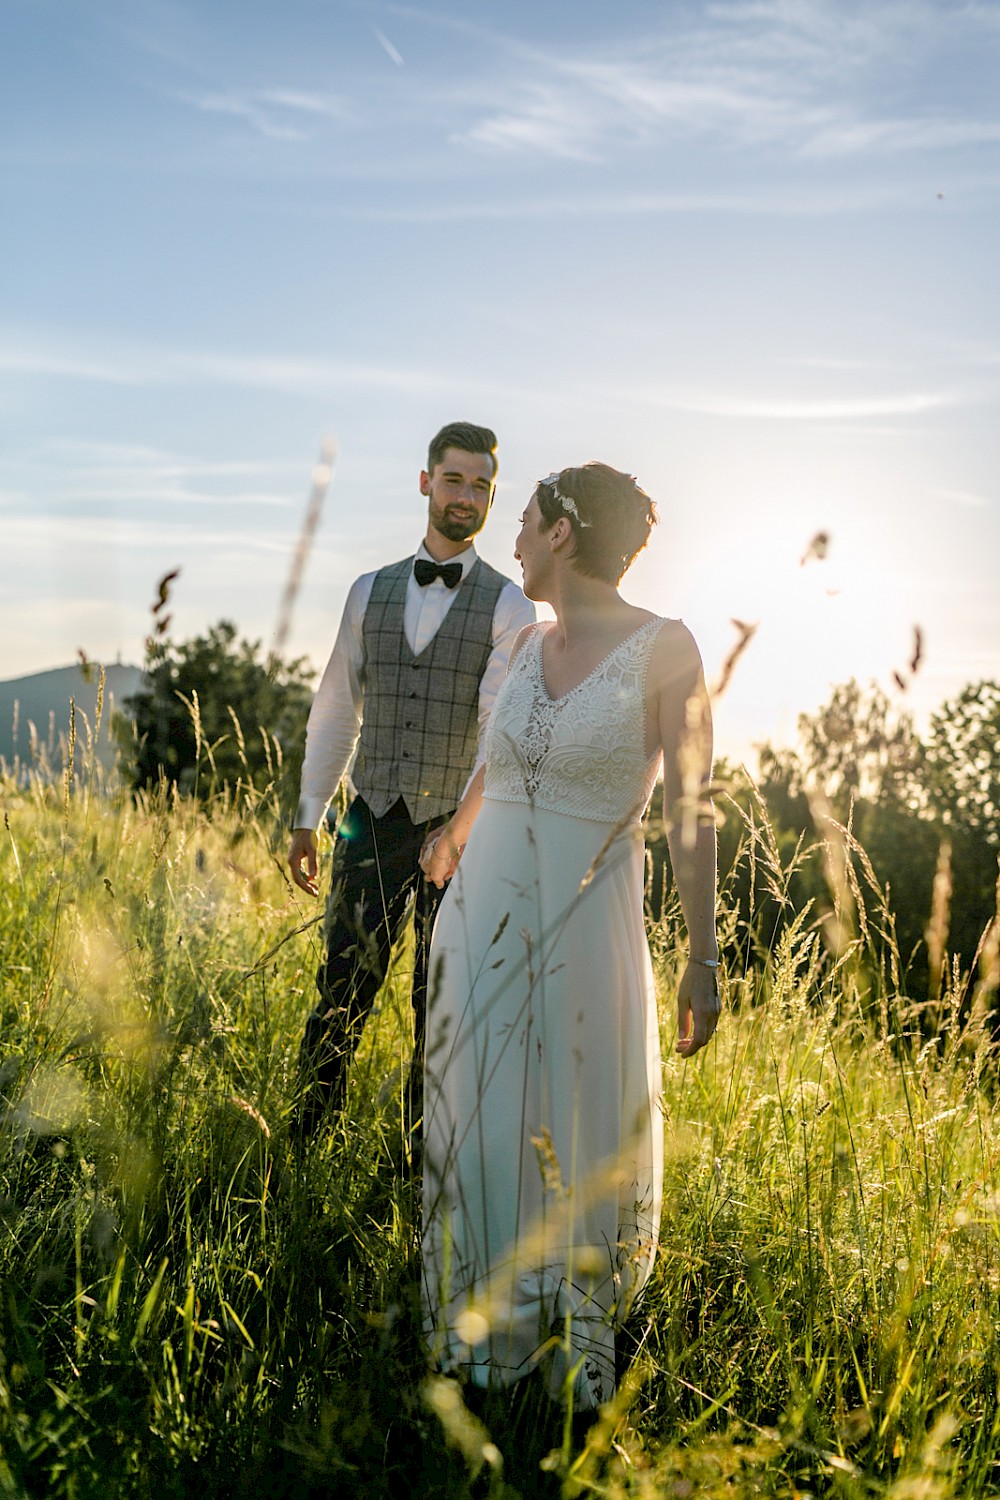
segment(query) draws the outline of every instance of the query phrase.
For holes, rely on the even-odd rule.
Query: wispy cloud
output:
[[[548,91],[547,96],[525,99],[519,109],[487,116],[467,129],[454,132],[453,141],[503,150],[524,151],[565,159],[596,160],[599,154],[593,127],[593,112],[578,106],[572,100],[555,98]]]
[[[995,500],[976,492],[954,489],[941,488],[931,491],[932,497],[976,509],[992,508],[995,504]]]
[[[996,144],[1000,139],[1000,120],[961,120],[931,116],[914,118],[848,121],[821,128],[802,146],[802,155],[809,157],[828,157],[875,153],[890,154],[914,151],[941,151]]]
[[[100,515],[102,528],[132,516],[155,517],[168,513],[166,508],[195,507],[183,524],[198,527],[207,515],[234,508],[257,514],[259,524],[271,524],[262,514],[271,511],[284,524],[290,506],[298,507],[309,476],[303,464],[292,464],[209,461],[138,445],[57,440],[22,454],[8,447],[0,461],[0,477],[17,476],[26,469],[31,473],[35,499],[44,494],[51,514],[59,514],[58,533],[60,544],[66,540],[63,528],[66,519]],[[26,502],[23,491],[11,487],[0,489],[0,512],[5,514],[5,535],[12,516],[25,517]]]
[[[0,359],[0,370],[147,385],[205,384],[254,388],[311,396],[346,387],[429,395],[453,391],[452,373],[404,365],[385,365],[297,356],[184,352],[160,348],[127,348],[93,359],[52,350],[21,347],[9,340]],[[888,418],[905,418],[977,400],[975,389],[882,391],[870,394],[766,395],[649,386],[612,388],[605,393],[612,398],[713,417],[772,421],[865,422]],[[82,497],[95,493],[95,486],[143,483],[178,487],[194,499],[200,498],[199,478],[240,477],[239,466],[211,468],[191,459],[128,446],[120,452],[95,453],[94,469],[85,486],[75,483],[72,492]],[[825,371],[833,378],[849,374],[854,388],[863,363],[814,360],[817,372]],[[466,381],[466,389],[479,395],[513,392],[502,380],[489,378]],[[255,504],[273,503],[276,491],[258,486],[246,491]],[[529,394],[520,380],[515,389],[521,397]],[[68,464],[79,475],[82,464]]]
[[[537,196],[494,196],[488,203],[470,198],[451,200],[425,198],[418,202],[385,202],[338,206],[336,213],[379,223],[430,224],[469,221],[561,220],[571,218],[737,215],[741,217],[816,218],[888,208],[925,205],[930,197],[925,183],[915,186],[898,181],[872,183],[854,182],[842,185],[806,184],[774,180],[748,188],[719,188],[710,191],[606,190],[582,190],[578,193],[552,192]]]
[[[347,385],[430,393],[450,386],[452,382],[420,368],[400,365],[383,365],[297,356],[243,355],[193,353],[170,356],[171,379],[199,379],[223,384],[240,385],[307,394]]]
[[[242,121],[263,138],[278,141],[299,142],[311,139],[316,122],[343,121],[351,120],[351,111],[340,99],[289,88],[265,88],[257,90],[226,89],[182,96],[185,101],[204,113],[228,116]]]
[[[390,59],[399,67],[404,66],[404,58],[381,29],[373,25],[372,30],[374,36]]]
[[[58,523],[58,548],[54,543],[52,518],[39,516],[5,518],[4,530],[12,545],[35,548],[50,553],[56,550],[68,557],[68,548],[78,548],[85,554],[106,554],[113,550],[134,550],[145,553],[159,552],[164,556],[181,549],[189,553],[195,544],[200,552],[215,548],[230,558],[236,545],[242,550],[287,556],[291,543],[287,536],[241,528],[237,534],[230,528],[208,528],[197,532],[196,539],[189,530],[179,534],[177,526],[170,521],[108,516],[95,513],[61,518]]]
[[[765,398],[648,390],[631,392],[632,398],[677,411],[716,417],[784,421],[837,422],[873,418],[912,416],[958,404],[960,399],[955,393],[911,392],[859,398]]]
[[[27,346],[4,342],[0,347],[0,373],[53,376],[105,383],[124,383],[130,378],[118,364],[44,346]]]
[[[661,65],[633,58],[597,62],[548,59],[541,76],[504,91],[504,106],[454,133],[452,138],[477,147],[592,160],[611,160],[621,148],[704,137],[724,145],[737,140],[742,144],[783,141],[831,128],[835,121],[828,109],[810,102],[786,82],[776,88],[770,76],[713,64],[699,64],[691,76],[680,76],[678,58],[665,56]]]
[[[85,468],[93,475],[107,476],[138,471],[153,473],[161,477],[255,478],[282,473],[287,475],[293,466],[274,461],[212,460],[138,444],[59,439],[49,445],[46,455],[33,456],[51,458],[66,467]],[[298,465],[293,470],[298,475]]]
[[[788,356],[780,359],[779,364],[796,368],[813,369],[838,373],[883,372],[887,369],[892,368],[886,360],[874,360],[862,358],[851,358],[816,356]]]
[[[386,365],[300,356],[239,354],[173,350],[161,347],[117,346],[94,358],[87,353],[12,336],[0,341],[0,373],[47,376],[115,384],[152,386],[200,383],[249,387],[307,395],[345,387],[366,386],[375,389],[427,393],[452,389],[452,376],[439,375],[417,366]]]
[[[275,171],[273,154],[257,150],[262,141],[281,147],[280,166],[365,184],[370,206],[374,181],[440,182],[450,158],[487,154],[501,161],[622,168],[622,183],[635,179],[637,160],[686,183],[694,145],[711,152],[715,166],[732,156],[746,180],[761,181],[763,161],[780,160],[803,175],[817,163],[853,165],[987,147],[1000,140],[1000,114],[993,87],[974,89],[954,58],[989,57],[1000,33],[994,8],[972,2],[950,7],[934,0],[698,0],[694,4],[643,8],[640,25],[624,7],[607,13],[593,7],[553,43],[539,44],[532,18],[513,12],[504,29],[484,21],[475,7],[396,5],[383,8],[424,56],[422,67],[404,67],[402,50],[381,26],[360,20],[352,47],[333,62],[334,89],[324,89],[313,57],[278,46],[267,84],[214,46],[207,57],[197,57],[192,36],[161,58],[174,75],[160,87],[203,119],[226,120],[238,127],[201,146],[230,153],[246,144],[245,171]],[[331,126],[351,126],[351,152],[328,150]],[[441,46],[431,45],[435,63],[426,66],[427,33],[435,29],[450,33]],[[698,193],[674,195],[697,210]],[[781,212],[789,212],[790,194],[779,193]],[[154,46],[162,29],[150,25]],[[392,203],[375,211],[391,217]]]
[[[290,497],[288,493],[266,493],[244,490],[231,494],[221,494],[216,491],[195,488],[154,476],[122,476],[116,487],[97,480],[86,483],[68,483],[59,487],[58,497],[61,504],[91,504],[113,509],[120,504],[154,509],[164,505],[193,505],[197,506],[287,509]]]
[[[945,16],[937,5],[879,0],[861,7],[825,0],[742,0],[693,10],[669,9],[654,32],[623,38],[621,27],[599,48],[592,44],[544,52],[513,40],[507,44],[516,67],[504,78],[494,106],[479,100],[479,115],[454,133],[468,145],[499,151],[608,160],[624,145],[702,139],[720,148],[770,146],[802,159],[957,149],[1000,139],[1000,112],[994,107],[978,113],[957,79],[946,103],[900,111],[900,97],[921,98],[921,69],[939,66],[942,42],[954,42],[959,27],[968,46],[989,29],[975,7]]]

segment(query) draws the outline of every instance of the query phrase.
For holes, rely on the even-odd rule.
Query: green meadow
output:
[[[292,889],[284,870],[286,835],[270,794],[237,783],[198,801],[161,789],[134,796],[102,771],[91,746],[81,747],[75,778],[10,774],[1,781],[0,902],[0,1495],[12,1497],[349,1496],[756,1496],[931,1497],[1000,1495],[1000,1125],[996,1124],[998,923],[989,927],[974,964],[964,970],[947,956],[945,892],[932,914],[933,989],[910,994],[891,903],[852,832],[828,819],[811,838],[785,850],[753,794],[718,797],[734,856],[720,896],[727,1010],[716,1041],[691,1063],[675,1058],[671,1006],[684,935],[669,893],[651,932],[662,1003],[666,1204],[656,1273],[621,1338],[625,1374],[616,1401],[587,1432],[526,1397],[469,1412],[458,1385],[427,1373],[417,1310],[419,1194],[403,1169],[402,1114],[410,1029],[405,951],[356,1060],[346,1118],[298,1152],[288,1140],[296,1054],[319,953],[318,908]],[[822,897],[794,905],[803,868],[822,874]],[[768,920],[733,891],[768,890]]]

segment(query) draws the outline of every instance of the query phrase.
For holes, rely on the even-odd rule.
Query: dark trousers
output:
[[[432,923],[442,892],[425,881],[417,861],[429,828],[445,819],[414,825],[401,798],[380,818],[359,798],[354,799],[337,832],[326,922],[326,956],[316,975],[320,1001],[308,1019],[300,1052],[300,1101],[296,1124],[302,1134],[311,1134],[325,1113],[339,1111],[343,1106],[348,1069],[378,991],[384,982],[393,946],[402,929],[413,898],[415,936],[412,990],[415,1041],[407,1092],[407,1131],[417,1134],[422,1110],[423,1061],[427,987],[427,955]]]

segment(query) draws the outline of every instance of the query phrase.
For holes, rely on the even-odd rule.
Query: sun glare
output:
[[[902,668],[908,660],[913,624],[905,615],[900,584],[874,546],[860,546],[855,536],[756,524],[752,534],[733,539],[713,554],[710,569],[684,587],[683,614],[699,642],[709,684],[726,683],[716,703],[717,747],[729,759],[750,759],[763,722],[770,726],[767,737],[776,743],[794,743],[799,715],[824,703],[833,684],[855,677],[863,683],[874,680],[891,692],[893,671]],[[727,665],[749,628],[753,633],[728,672]]]

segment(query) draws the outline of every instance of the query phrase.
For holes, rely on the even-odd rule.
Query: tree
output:
[[[909,714],[896,712],[886,693],[873,682],[866,691],[854,679],[834,687],[829,703],[812,715],[801,715],[798,722],[804,770],[842,817],[846,816],[852,801],[861,798],[870,803],[917,807],[921,801],[918,774],[922,750]]]
[[[946,826],[978,835],[995,848],[1000,845],[1000,683],[985,680],[966,686],[955,701],[946,703],[933,715],[926,746],[924,772],[931,804]]]
[[[799,717],[800,753],[762,747],[760,785],[780,842],[784,829],[807,830],[811,820],[804,788],[820,790],[840,820],[847,821],[880,880],[888,886],[903,960],[913,959],[908,982],[914,994],[926,989],[927,964],[924,940],[940,846],[949,843],[952,890],[948,947],[965,968],[972,963],[981,935],[995,908],[997,846],[1000,841],[1000,686],[989,681],[971,685],[933,716],[927,744],[921,744],[908,714],[896,712],[886,694],[874,684],[864,691],[854,680],[834,687],[829,703],[815,714]]]
[[[287,663],[273,656],[259,661],[260,642],[237,641],[236,625],[222,619],[205,634],[180,643],[158,640],[151,645],[143,689],[126,701],[132,718],[120,717],[117,731],[135,788],[155,786],[163,777],[182,792],[207,797],[227,784],[232,789],[241,781],[260,790],[275,786],[285,804],[295,795],[304,744],[305,724],[311,702],[313,672],[302,657]]]
[[[759,770],[757,780],[760,792],[777,829],[804,833],[812,827],[813,820],[805,785],[805,770],[795,750],[765,743],[757,746]]]

